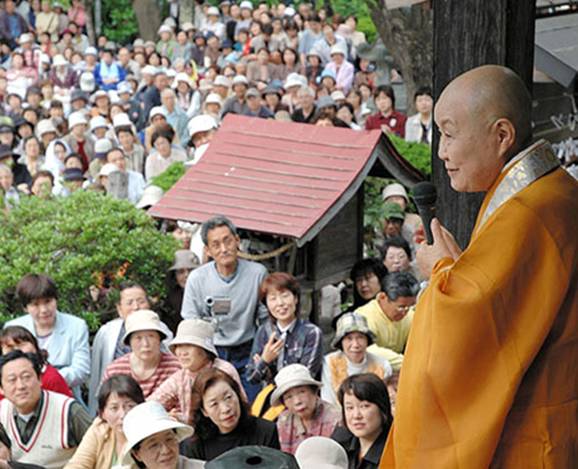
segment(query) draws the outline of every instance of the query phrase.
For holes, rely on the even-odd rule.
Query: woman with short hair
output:
[[[123,432],[122,426],[125,415],[133,408],[144,401],[142,390],[136,381],[129,376],[120,375],[112,377],[103,383],[98,393],[98,415],[85,434],[72,458],[65,467],[65,469],[108,469],[116,466],[123,457],[127,440]],[[129,467],[136,467],[135,463]]]

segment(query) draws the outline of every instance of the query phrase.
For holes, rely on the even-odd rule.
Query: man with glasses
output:
[[[360,314],[366,318],[370,330],[374,333],[376,338],[374,344],[367,349],[371,352],[378,354],[388,360],[391,364],[394,372],[399,372],[403,359],[403,354],[413,318],[413,307],[416,302],[416,298],[419,287],[417,281],[414,276],[406,272],[394,272],[385,276],[381,283],[381,290],[374,299],[359,308],[355,312]]]
[[[238,258],[238,253],[240,240],[235,225],[225,216],[217,216],[205,222],[201,229],[201,235],[207,254],[213,260],[191,272],[186,283],[181,314],[184,319],[195,318],[209,318],[215,323],[216,329],[214,340],[220,358],[232,363],[238,371],[250,401],[254,398],[259,390],[259,386],[249,384],[245,377],[245,367],[249,361],[252,343],[258,323],[267,318],[268,313],[264,304],[259,301],[259,288],[267,273],[266,268],[261,264]]]

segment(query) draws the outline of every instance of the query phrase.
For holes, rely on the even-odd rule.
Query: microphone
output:
[[[435,186],[430,182],[421,182],[416,185],[413,190],[413,198],[418,210],[418,212],[423,224],[428,246],[433,244],[433,235],[431,229],[431,222],[434,217],[435,219],[436,209],[435,205],[437,198],[437,194]]]

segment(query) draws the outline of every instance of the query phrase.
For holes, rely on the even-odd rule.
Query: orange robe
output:
[[[559,167],[526,184],[522,175],[513,176],[511,167],[502,173],[486,196],[469,246],[457,260],[442,259],[435,266],[428,286],[418,302],[401,372],[395,419],[379,468],[427,469],[538,468],[566,469],[578,466],[578,183]],[[536,161],[555,158],[544,141],[538,152]],[[517,187],[518,193],[512,194],[499,185],[507,179],[506,188]],[[496,194],[500,194],[503,204],[496,207]]]

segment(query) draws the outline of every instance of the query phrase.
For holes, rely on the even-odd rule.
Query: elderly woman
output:
[[[156,402],[146,402],[135,407],[127,413],[123,422],[123,431],[126,437],[125,454],[121,462],[124,467],[133,465],[145,469],[202,469],[205,464],[201,461],[188,459],[179,455],[179,443],[193,434],[192,428],[171,418],[160,404]]]
[[[184,423],[192,424],[193,412],[192,399],[192,391],[197,375],[203,370],[211,368],[219,369],[226,373],[236,381],[240,387],[242,386],[238,373],[232,364],[219,358],[213,342],[214,330],[212,324],[200,319],[189,319],[181,321],[176,336],[169,347],[171,351],[178,359],[182,368],[171,376],[150,396],[149,400],[158,401],[174,416]],[[242,392],[243,401],[247,400],[243,390]]]
[[[232,448],[255,445],[279,449],[279,440],[275,424],[257,417],[251,416],[242,395],[240,385],[227,374],[219,370],[211,368],[200,373],[195,382],[193,390],[194,426],[198,438],[192,442],[186,442],[184,446],[184,454],[199,459],[209,461],[219,456]]]
[[[144,398],[141,388],[135,380],[128,376],[119,375],[112,377],[102,384],[98,397],[98,415],[87,431],[72,458],[66,465],[64,469],[109,469],[116,466],[123,456],[126,443],[126,439],[122,428],[124,417],[131,409],[144,402]],[[131,464],[130,468],[138,466]]]
[[[337,331],[332,344],[338,350],[325,356],[323,366],[322,381],[323,385],[321,395],[324,400],[331,403],[337,403],[337,391],[344,380],[350,376],[363,373],[372,373],[384,380],[392,375],[393,371],[389,362],[384,357],[367,352],[367,347],[374,342],[374,335],[368,326],[366,319],[357,313],[347,313],[340,317],[337,323]]]
[[[312,378],[307,368],[299,364],[292,364],[282,369],[275,378],[276,388],[272,395],[271,399],[273,407],[281,403],[287,408],[280,415],[276,423],[280,442],[281,450],[293,455],[301,442],[311,437],[318,436],[329,437],[341,422],[341,417],[339,409],[331,404],[319,399],[319,390],[322,384]]]
[[[40,349],[37,341],[33,334],[25,328],[20,326],[9,326],[0,331],[0,349],[3,356],[14,350],[19,350],[25,353],[31,353],[37,356],[38,362],[42,365],[41,374],[41,385],[43,389],[66,395],[72,398],[72,392],[64,379],[57,369],[50,365],[47,361],[46,352]]]
[[[151,144],[154,149],[149,155],[145,164],[145,172],[146,180],[149,181],[154,177],[162,173],[174,162],[183,162],[187,160],[186,152],[181,148],[173,144],[175,137],[175,130],[168,124],[154,131],[151,137]]]
[[[123,345],[130,345],[131,352],[126,354],[115,360],[107,367],[103,375],[103,382],[112,376],[119,375],[127,375],[133,377],[141,387],[146,398],[170,376],[181,368],[176,356],[161,351],[161,341],[167,337],[166,328],[161,322],[158,315],[150,310],[138,310],[129,315],[125,321],[126,332],[122,340]]]
[[[42,149],[40,141],[36,136],[28,136],[23,141],[23,153],[18,160],[18,163],[22,164],[26,169],[26,180],[28,184],[31,184],[33,177],[43,168],[44,162],[44,157],[42,154]]]
[[[298,363],[306,366],[314,377],[318,376],[321,370],[322,358],[322,331],[316,326],[299,318],[300,288],[296,279],[291,274],[280,272],[275,272],[266,277],[261,286],[260,294],[269,311],[269,319],[259,327],[255,336],[251,353],[252,362],[248,364],[246,377],[249,382],[256,384],[260,383],[265,384],[272,382],[278,370],[290,364]]]
[[[16,287],[16,294],[27,314],[6,323],[4,327],[13,326],[22,326],[31,332],[38,341],[39,348],[47,351],[52,365],[57,368],[71,389],[76,399],[83,403],[80,386],[88,377],[90,369],[89,335],[86,322],[78,317],[59,312],[57,308],[58,291],[56,285],[51,278],[41,274],[28,274],[19,281]]]
[[[393,419],[387,392],[384,382],[373,374],[361,374],[347,378],[342,384],[339,390],[338,397],[343,413],[343,418],[346,429],[338,428],[331,437],[341,444],[348,454],[349,468],[378,469],[381,456]]]
[[[171,330],[175,331],[181,319],[180,313],[182,308],[184,290],[188,276],[192,270],[196,269],[200,264],[199,260],[193,252],[187,249],[182,249],[175,252],[175,259],[173,264],[169,270],[167,277],[167,282],[168,302],[171,307],[171,313],[164,318]]]

